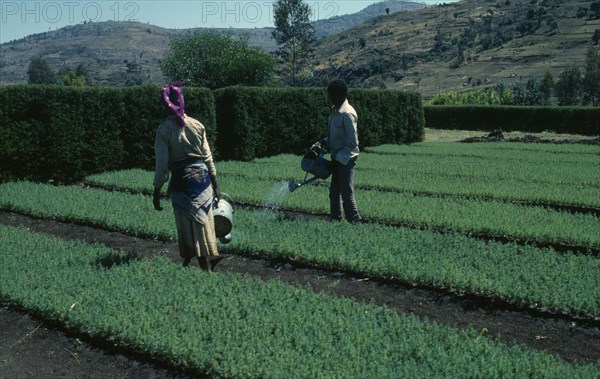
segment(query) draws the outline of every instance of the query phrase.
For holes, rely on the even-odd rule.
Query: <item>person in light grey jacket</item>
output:
[[[328,149],[331,155],[332,163],[332,177],[329,190],[330,204],[330,216],[332,220],[341,220],[345,219],[349,222],[356,223],[362,220],[357,208],[354,193],[354,168],[359,154],[357,121],[358,117],[356,110],[350,105],[347,99],[348,87],[344,80],[337,79],[330,82],[327,88],[328,96],[332,105],[328,121],[328,133],[326,137],[316,144],[320,147],[324,147]]]

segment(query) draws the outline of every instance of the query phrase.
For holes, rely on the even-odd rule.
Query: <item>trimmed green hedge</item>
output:
[[[0,86],[0,181],[18,178],[24,178],[39,181],[73,182],[93,173],[120,168],[144,167],[152,170],[154,163],[154,137],[157,127],[163,120],[166,114],[159,98],[159,86],[150,86],[119,88],[95,87],[78,88],[74,87],[20,85],[16,86]],[[213,147],[216,139],[216,120],[213,94],[210,90],[199,88],[185,88],[187,110],[190,115],[199,119],[207,128]]]
[[[326,90],[322,88],[269,88],[247,87],[229,87],[215,91],[219,137],[216,148],[224,159],[246,160],[285,153],[302,154],[309,145],[326,135],[329,110]],[[361,147],[374,146],[386,143],[409,143],[422,141],[424,134],[424,116],[420,94],[388,90],[376,90],[350,89],[349,100],[358,113],[359,142]]]
[[[519,131],[533,133],[537,133],[545,131],[553,131],[559,133],[595,136],[600,135],[600,107],[529,107],[507,106],[425,106],[424,109],[427,128],[435,129],[493,131],[499,129],[506,131]]]
[[[154,160],[153,142],[156,129],[165,117],[165,111],[158,97],[159,87],[154,85],[122,88],[90,87],[83,88],[27,85],[0,86],[0,181],[23,179],[42,181],[73,182],[95,172],[131,168],[152,169]],[[217,108],[212,91],[202,88],[185,88],[187,113],[199,119],[206,127],[210,143],[218,159],[249,159],[283,153],[303,153],[305,148],[325,135],[328,112],[328,102],[325,89],[287,89],[232,87],[217,91]],[[409,143],[423,140],[424,118],[421,98],[419,94],[384,90],[352,90],[349,98],[359,113],[359,139],[362,147],[379,145],[385,143]]]

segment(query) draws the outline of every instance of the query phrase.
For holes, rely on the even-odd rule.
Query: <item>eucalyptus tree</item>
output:
[[[583,79],[580,69],[575,66],[567,69],[561,73],[555,87],[556,95],[557,96],[559,105],[580,105],[581,103]]]
[[[600,105],[600,49],[591,46],[586,53],[585,68],[583,79],[583,103],[595,106]]]
[[[278,49],[276,54],[284,68],[285,75],[288,76],[294,85],[297,73],[313,59],[314,55],[316,40],[314,28],[310,21],[312,13],[310,6],[301,0],[278,0],[274,5],[274,20],[275,30],[271,33],[278,45]]]

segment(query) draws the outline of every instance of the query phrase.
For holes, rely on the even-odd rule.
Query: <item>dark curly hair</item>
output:
[[[346,97],[348,93],[348,87],[346,82],[342,79],[336,79],[331,81],[327,87],[327,91],[338,95],[342,95]]]

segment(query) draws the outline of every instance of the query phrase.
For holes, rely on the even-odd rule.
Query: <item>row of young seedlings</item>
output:
[[[550,205],[567,205],[594,208],[600,208],[600,200],[596,194],[600,187],[600,171],[593,169],[600,164],[600,155],[592,157],[594,163],[580,160],[568,162],[526,162],[509,159],[495,159],[491,160],[479,157],[450,157],[438,155],[415,155],[407,154],[384,155],[372,153],[363,153],[359,158],[359,163],[356,167],[355,183],[358,188],[375,189],[396,192],[411,192],[428,193],[432,195],[483,197],[504,201],[513,201],[535,203],[546,203]],[[246,170],[252,171],[254,177],[275,180],[299,176],[299,158],[291,155],[279,156],[260,159],[250,162],[220,162],[219,167],[224,174],[243,175]]]
[[[278,378],[301,377],[329,378],[468,377],[502,377],[595,378],[600,369],[600,364],[580,365],[567,363],[547,353],[533,351],[517,346],[508,347],[473,330],[463,331],[419,321],[416,317],[397,314],[387,308],[315,293],[277,281],[263,282],[257,279],[224,273],[213,273],[182,267],[162,257],[139,260],[127,260],[119,253],[102,246],[62,240],[22,229],[0,225],[0,246],[4,247],[0,260],[0,290],[2,301],[29,309],[96,337],[107,338],[181,367],[196,369],[199,375],[234,378]]]
[[[412,167],[399,166],[393,170],[382,171],[382,164],[374,165],[380,169],[371,169],[363,159],[361,167],[356,170],[355,187],[360,189],[419,194],[440,197],[468,197],[477,200],[493,200],[505,202],[534,203],[555,207],[566,206],[595,209],[600,208],[600,201],[597,196],[600,186],[586,185],[579,183],[545,183],[538,181],[527,182],[513,177],[488,179],[464,173],[456,174],[447,172],[443,174],[426,172]],[[299,170],[297,157],[291,157],[288,162],[275,162],[263,160],[252,162],[224,162],[218,165],[221,174],[275,181],[282,180],[299,180],[303,175]]]
[[[478,199],[428,196],[421,196],[404,192],[390,192],[375,190],[358,190],[355,194],[362,216],[369,221],[374,222],[440,230],[445,230],[505,240],[526,241],[543,245],[563,245],[567,248],[595,255],[600,248],[600,235],[596,231],[600,229],[600,217],[592,213],[575,213],[534,206]],[[262,165],[249,165],[241,175],[233,175],[224,170],[220,174],[220,186],[237,201],[242,203],[319,214],[327,214],[329,199],[326,185],[306,185],[289,195],[289,181],[283,180],[261,178]],[[93,175],[86,179],[86,183],[132,191],[150,191],[148,183],[152,182],[152,172],[140,170],[126,170]]]
[[[600,161],[600,154],[569,154],[551,155],[529,151],[513,155],[511,151],[502,152],[503,155],[491,157],[482,154],[464,155],[461,148],[468,145],[455,144],[451,147],[456,150],[461,149],[460,155],[442,154],[445,150],[438,147],[439,143],[435,143],[433,147],[426,149],[427,153],[420,153],[424,147],[424,144],[406,146],[402,145],[389,145],[369,148],[359,156],[360,164],[356,166],[357,170],[364,168],[377,171],[406,172],[413,174],[424,173],[437,176],[464,176],[475,180],[482,179],[488,180],[499,179],[516,179],[526,182],[536,182],[562,184],[566,183],[575,184],[598,185],[599,174],[593,169]],[[293,161],[297,161],[297,157],[288,154],[258,159],[257,163],[280,163],[289,166]],[[380,153],[383,149],[387,153]]]
[[[368,148],[366,153],[361,155],[357,171],[356,184],[358,188],[378,189],[386,191],[426,193],[432,195],[482,197],[505,201],[514,201],[599,208],[600,202],[596,192],[600,189],[600,171],[593,169],[600,164],[600,155],[596,146],[574,145],[483,144],[477,145],[447,143],[423,143],[409,146],[389,145]],[[291,155],[281,155],[248,162],[218,162],[219,170],[228,175],[243,175],[247,171],[251,171],[252,177],[272,180],[297,179],[299,175],[299,158]]]
[[[347,271],[380,278],[394,279],[409,283],[433,286],[455,292],[467,292],[516,304],[534,305],[541,310],[571,314],[592,321],[600,316],[600,260],[591,256],[557,252],[552,249],[484,241],[453,233],[440,233],[374,224],[353,225],[316,220],[282,220],[277,213],[268,210],[252,211],[238,209],[235,213],[234,241],[221,247],[221,251],[297,261],[321,268]],[[166,239],[175,239],[175,230],[169,204],[165,202],[166,211],[154,212],[149,196],[77,187],[62,187],[22,182],[0,184],[0,207],[41,217],[94,225],[131,234]]]

